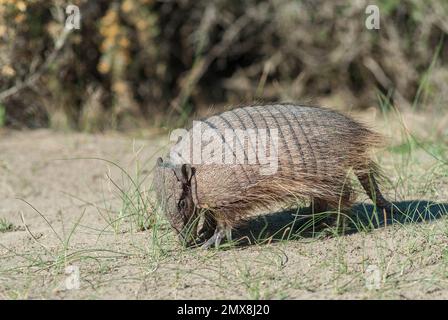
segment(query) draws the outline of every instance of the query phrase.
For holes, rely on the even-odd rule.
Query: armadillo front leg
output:
[[[207,240],[214,235],[214,229],[215,231],[217,227],[217,223],[216,220],[214,216],[211,212],[205,212],[204,215],[204,222],[202,227],[199,232],[198,241],[199,243]]]
[[[229,241],[231,236],[231,232],[230,228],[225,226],[226,225],[218,224],[218,225],[212,237],[207,240],[202,246],[203,249],[210,249],[214,244],[217,249],[221,243],[222,239],[226,237],[227,237]]]

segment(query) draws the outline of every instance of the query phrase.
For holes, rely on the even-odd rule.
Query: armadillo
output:
[[[354,191],[348,178],[351,171],[355,174],[367,194],[379,208],[390,211],[391,203],[384,198],[376,181],[380,171],[378,165],[372,160],[370,150],[381,145],[383,140],[381,136],[347,115],[337,111],[321,107],[283,103],[277,104],[245,106],[218,114],[197,122],[183,134],[164,159],[158,158],[155,169],[153,182],[157,200],[161,204],[170,223],[186,245],[201,243],[204,248],[219,244],[245,217],[258,209],[297,203],[297,200],[312,201],[315,213],[325,211],[331,208],[344,209],[350,208],[354,200]],[[197,228],[200,214],[205,212],[205,220],[199,234]]]

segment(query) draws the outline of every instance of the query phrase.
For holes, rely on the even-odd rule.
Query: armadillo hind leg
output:
[[[357,173],[357,176],[362,186],[371,200],[375,203],[377,207],[388,212],[392,211],[393,207],[392,203],[386,200],[383,196],[376,181],[374,174],[364,173]]]
[[[329,211],[329,214],[320,218],[319,224],[323,226],[331,234],[343,234],[350,229],[349,218],[351,214],[351,188],[347,186],[346,190],[343,190],[342,195],[333,198],[328,200],[321,200],[318,202],[318,206],[326,205],[325,210],[321,211],[314,211],[317,213],[322,212]],[[323,209],[321,207],[316,209]]]

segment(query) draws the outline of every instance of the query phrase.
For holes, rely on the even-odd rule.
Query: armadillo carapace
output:
[[[156,165],[154,180],[157,198],[162,205],[172,226],[187,244],[202,242],[204,247],[216,245],[247,215],[257,209],[296,203],[298,199],[313,201],[314,212],[325,211],[331,208],[345,209],[351,206],[354,192],[350,185],[349,173],[354,172],[370,198],[381,208],[388,210],[391,204],[384,199],[377,185],[378,167],[372,160],[369,152],[371,148],[379,146],[382,140],[380,136],[346,115],[326,108],[289,104],[271,104],[240,107],[193,123],[192,128],[184,133],[165,159],[159,158]],[[200,212],[206,212],[204,225],[198,235],[197,224]]]

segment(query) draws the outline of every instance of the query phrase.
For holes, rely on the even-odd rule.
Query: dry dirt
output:
[[[400,299],[427,298],[448,299],[448,218],[447,166],[420,149],[409,160],[399,152],[385,151],[378,156],[392,180],[386,193],[403,207],[415,200],[436,201],[429,209],[435,216],[424,216],[422,221],[408,221],[338,236],[305,236],[295,240],[266,242],[242,247],[208,251],[181,248],[164,222],[153,230],[140,231],[126,215],[134,209],[120,192],[120,188],[129,194],[129,178],[113,164],[100,159],[112,161],[124,168],[134,178],[138,172],[143,176],[149,175],[155,158],[168,139],[149,134],[135,140],[129,135],[113,133],[102,134],[60,133],[47,130],[25,131],[6,131],[0,131],[0,218],[13,225],[0,232],[0,299],[74,298],[179,299],[237,298],[262,299],[301,299],[396,298]],[[436,142],[424,145],[446,159],[446,131],[430,132],[422,124],[433,124],[435,120],[416,116],[409,120],[409,129],[420,137]],[[399,130],[381,121],[376,127],[397,138]],[[68,266],[79,270],[79,289],[69,272]],[[413,202],[420,212],[428,211],[428,202]],[[144,197],[150,180],[150,176],[141,184]],[[357,206],[362,215],[362,206]]]

